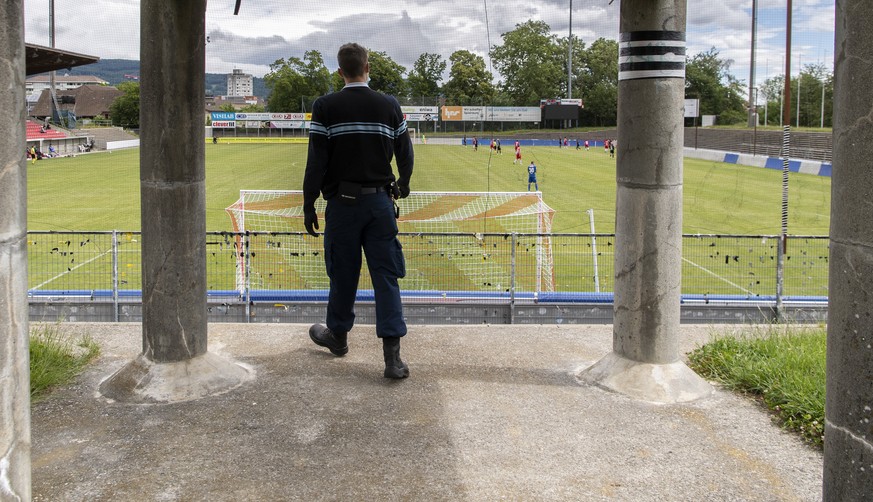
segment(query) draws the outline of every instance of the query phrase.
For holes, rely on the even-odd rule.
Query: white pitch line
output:
[[[734,287],[749,294],[754,295],[755,293],[738,285],[723,277],[708,269],[689,260],[682,256],[682,260],[698,268],[724,282],[725,282]]]
[[[91,259],[81,263],[70,269],[47,280],[31,289],[34,290],[38,290],[43,286],[62,277],[67,274],[71,273],[77,269],[90,263],[102,257],[111,252],[111,250],[108,250],[96,256]]]

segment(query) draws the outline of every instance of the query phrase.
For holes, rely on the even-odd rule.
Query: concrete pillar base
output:
[[[214,354],[208,352],[202,355],[183,361],[164,363],[156,363],[141,355],[101,382],[98,390],[104,397],[121,402],[133,404],[164,404],[187,401],[224,393],[236,388],[254,377],[254,370]]]
[[[593,365],[582,370],[577,375],[577,379],[639,400],[664,404],[688,402],[709,396],[713,391],[711,385],[680,361],[668,364],[658,364],[644,363],[627,359],[613,352],[609,354]]]

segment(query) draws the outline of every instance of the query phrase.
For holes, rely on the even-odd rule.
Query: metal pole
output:
[[[780,91],[780,116],[779,123],[784,125],[784,100],[785,80],[789,78],[787,75],[783,75],[783,87]],[[785,59],[783,55],[782,62],[782,67],[785,68]]]
[[[802,69],[802,57],[800,54],[798,57],[799,61],[798,70],[799,70],[798,75],[798,91],[797,98],[796,123],[796,127],[801,127],[800,116],[800,107],[801,91]]]
[[[510,279],[510,324],[514,324],[515,302],[516,276],[516,258],[517,234],[513,232],[511,235],[511,247],[510,254],[511,258]]]
[[[751,47],[750,69],[749,86],[749,107],[748,126],[753,127],[753,119],[757,124],[757,118],[755,115],[756,109],[752,109],[752,90],[755,85],[756,44],[757,22],[757,0],[753,0],[752,7]]]
[[[52,120],[57,116],[60,123],[66,126],[66,123],[60,120],[60,110],[57,109],[56,102],[56,71],[52,70],[49,75],[50,81],[50,98],[49,102],[51,111],[50,115]],[[49,0],[49,45],[51,48],[55,48],[55,31],[54,0]]]
[[[790,143],[790,99],[791,93],[790,80],[792,6],[792,0],[787,0],[786,29],[786,44],[783,110],[783,134],[782,155],[783,159],[782,184],[781,225],[779,249],[777,254],[776,289],[776,320],[780,323],[783,319],[783,307],[782,302],[784,282],[784,262],[787,249],[788,215],[788,190]]]
[[[824,128],[824,114],[825,92],[825,82],[823,79],[822,84],[821,105],[821,109],[820,118],[821,116],[820,128]]]
[[[118,267],[118,247],[117,230],[113,230],[111,236],[112,258],[112,285],[113,307],[113,322],[119,322],[119,290]]]
[[[589,216],[589,222],[591,235],[593,268],[594,276],[595,292],[600,293],[599,269],[598,264],[598,256],[597,251],[594,218],[594,209],[588,209],[587,212]]]
[[[753,151],[752,153],[754,157],[756,154],[757,132],[758,119],[757,116],[757,98],[758,90],[756,86],[754,89],[755,93],[754,106],[753,110],[754,112],[752,116],[754,119],[753,145]]]
[[[770,96],[768,95],[764,97],[766,98],[765,105],[765,119],[764,126],[768,126],[768,105]],[[768,77],[769,75],[768,67],[769,61],[770,60],[765,60],[765,73]]]

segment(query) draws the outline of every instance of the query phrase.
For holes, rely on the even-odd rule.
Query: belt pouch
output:
[[[339,183],[338,195],[341,203],[348,206],[353,206],[358,204],[358,198],[360,197],[361,189],[361,184],[347,181],[343,181]]]

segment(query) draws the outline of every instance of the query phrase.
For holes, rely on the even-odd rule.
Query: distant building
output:
[[[224,110],[227,105],[231,105],[236,111],[253,105],[263,107],[265,103],[260,97],[249,95],[245,96],[206,96],[206,111],[219,111]]]
[[[56,74],[55,81],[55,90],[62,91],[77,88],[86,85],[98,85],[107,86],[108,82],[95,76],[82,76],[78,75],[74,76],[67,75],[61,76]],[[43,74],[29,77],[25,80],[26,88],[26,95],[29,96],[36,94],[37,95],[43,90],[50,88],[50,75]]]
[[[111,104],[124,93],[115,87],[98,85],[85,85],[77,88],[56,92],[59,110],[68,113],[79,120],[100,118],[104,119],[109,118],[109,112]],[[42,120],[51,116],[51,92],[43,92],[31,112],[32,117]]]
[[[241,69],[233,69],[232,73],[227,75],[227,97],[248,96],[253,95],[253,76],[250,74],[244,74]]]

